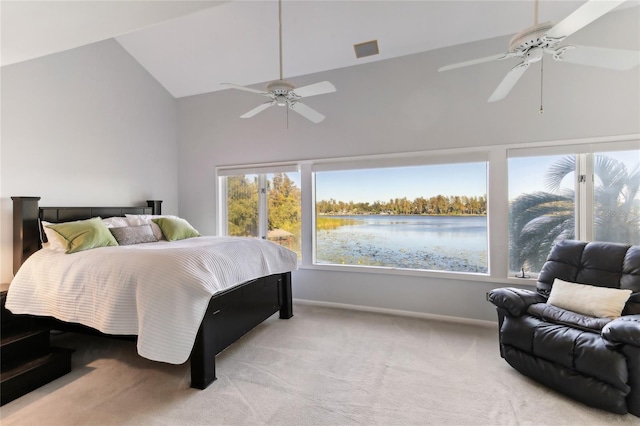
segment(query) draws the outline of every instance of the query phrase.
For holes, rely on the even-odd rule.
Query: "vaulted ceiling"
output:
[[[223,89],[220,84],[227,81],[247,86],[279,78],[278,37],[278,2],[273,0],[249,1],[8,1],[0,2],[2,65],[8,65],[107,39],[113,37],[176,98]],[[283,0],[282,8],[284,77],[288,78],[412,54],[469,42],[514,34],[534,23],[534,0],[413,1],[330,0]],[[584,1],[539,0],[539,21],[558,22],[582,5]],[[380,55],[356,59],[353,44],[378,40]],[[629,0],[619,8],[639,6],[640,0]],[[479,57],[500,52],[477,52]],[[616,47],[607,45],[604,38],[602,47]]]

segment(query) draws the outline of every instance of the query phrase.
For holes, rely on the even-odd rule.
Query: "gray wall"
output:
[[[2,96],[1,162],[0,175],[1,280],[8,283],[12,276],[12,207],[10,197],[15,195],[42,196],[41,205],[97,205],[114,206],[143,204],[148,199],[162,199],[165,213],[178,213],[177,132],[177,109],[175,99],[160,85],[113,39],[80,48],[1,68]]]
[[[325,80],[333,81],[339,92],[304,101],[328,117],[322,124],[314,125],[291,112],[288,129],[284,109],[274,107],[249,120],[237,118],[264,100],[250,93],[230,90],[178,99],[180,142],[179,171],[180,215],[188,218],[202,233],[215,234],[216,213],[214,166],[417,151],[436,149],[558,140],[640,133],[640,72],[638,68],[623,72],[553,62],[548,56],[544,63],[544,114],[537,113],[540,103],[540,66],[533,66],[504,101],[488,104],[486,100],[514,62],[494,62],[445,73],[436,72],[439,66],[503,52],[508,44],[509,36],[411,56],[290,79],[298,86]],[[298,298],[489,320],[496,318],[484,295],[497,283],[423,277],[312,270],[296,271],[294,278],[294,297]],[[608,15],[571,37],[570,43],[640,50],[638,7]]]

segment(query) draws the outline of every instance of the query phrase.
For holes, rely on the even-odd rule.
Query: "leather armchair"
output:
[[[621,414],[630,413],[640,417],[640,247],[621,244],[565,240],[555,243],[539,276],[536,291],[513,288],[498,288],[489,292],[489,300],[496,306],[499,322],[500,354],[514,368],[523,374],[558,391],[590,406]],[[630,289],[632,293],[620,317],[615,319],[592,317],[569,311],[546,303],[556,277],[570,282],[615,288]]]

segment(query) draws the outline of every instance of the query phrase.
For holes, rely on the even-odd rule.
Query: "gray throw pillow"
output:
[[[158,241],[154,234],[150,224],[144,224],[146,225],[111,228],[109,229],[117,241],[119,245],[129,245],[143,243],[154,242]]]

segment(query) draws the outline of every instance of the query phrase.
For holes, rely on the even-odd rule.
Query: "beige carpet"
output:
[[[204,391],[189,389],[189,364],[177,366],[152,362],[136,356],[134,342],[67,334],[55,338],[57,345],[77,348],[71,373],[0,408],[1,425],[100,425],[107,424],[144,425],[514,425],[639,425],[640,419],[631,415],[621,416],[586,407],[535,383],[511,369],[499,356],[496,329],[336,309],[295,305],[293,319],[280,321],[275,315],[217,357],[217,381]]]

